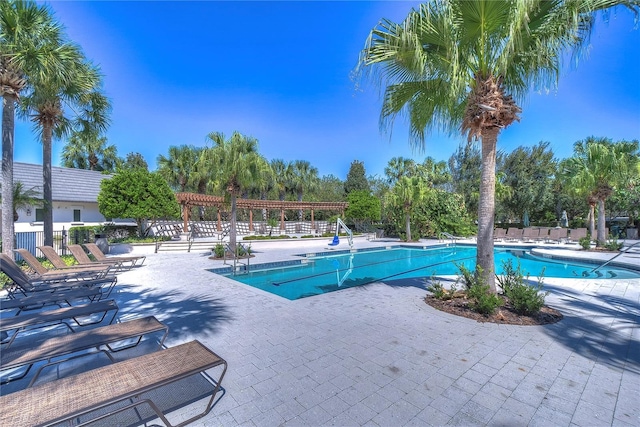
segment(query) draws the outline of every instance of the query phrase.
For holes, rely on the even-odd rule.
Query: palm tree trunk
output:
[[[236,203],[236,196],[235,192],[231,192],[231,212],[229,236],[230,238],[230,248],[233,253],[234,257],[237,255],[236,244],[237,244],[236,235],[236,216],[237,212]]]
[[[406,232],[406,236],[407,242],[411,242],[411,236],[410,219],[411,217],[410,212],[407,211],[405,215]]]
[[[589,219],[588,217],[589,230],[590,238],[593,239],[596,234],[595,231],[595,204],[589,204]]]
[[[477,264],[481,269],[481,275],[487,285],[489,285],[492,292],[496,292],[495,281],[494,250],[494,242],[493,238],[494,228],[495,206],[495,178],[496,156],[497,137],[500,129],[494,126],[493,128],[484,128],[482,132],[482,163],[478,213]]]
[[[605,245],[606,239],[605,234],[606,222],[605,207],[605,203],[604,199],[598,199],[598,211],[597,234],[597,238],[596,245],[597,247]]]
[[[2,252],[13,260],[14,258],[13,250],[14,248],[14,232],[13,209],[13,168],[14,146],[14,128],[16,96],[5,93],[3,96],[2,127],[2,200],[1,204],[2,210]]]
[[[44,238],[44,246],[53,246],[53,220],[52,185],[52,126],[49,124],[43,124],[43,131],[42,141],[43,145],[43,212],[44,216],[43,220]]]

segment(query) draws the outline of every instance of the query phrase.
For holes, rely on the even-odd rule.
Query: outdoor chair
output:
[[[568,230],[565,228],[554,228],[550,230],[547,242],[552,243],[563,243],[567,237],[568,233],[567,234]]]
[[[172,426],[165,414],[154,400],[156,394],[147,393],[166,387],[168,393],[176,382],[201,374],[210,369],[222,367],[222,372],[216,381],[210,380],[208,375],[201,375],[213,388],[203,411],[176,425],[184,426],[207,415],[211,410],[227,369],[226,361],[197,341],[191,341],[177,346],[133,358],[15,392],[0,396],[0,425],[17,425],[34,426],[58,424],[67,421],[80,419],[83,424],[104,419],[134,408],[139,414],[138,407],[145,406],[150,407],[165,425]],[[140,424],[140,420],[136,420],[136,424]]]
[[[523,242],[533,242],[537,240],[538,239],[540,230],[536,228],[529,227],[525,227],[523,232],[522,239]]]
[[[52,247],[48,247],[53,254],[47,254],[41,249],[47,247],[38,247],[45,255],[50,262],[54,265],[55,269],[50,270],[43,266],[33,254],[25,249],[17,249],[13,251],[18,253],[35,273],[41,275],[51,274],[52,275],[67,274],[71,273],[85,275],[89,277],[98,278],[102,277],[108,273],[110,267],[106,265],[89,267],[77,265],[71,266],[67,266],[63,259],[59,257]],[[56,262],[52,261],[53,258]]]
[[[571,229],[569,234],[568,236],[568,240],[572,242],[577,243],[582,239],[587,237],[587,229],[585,228],[578,228],[576,229]]]
[[[506,237],[506,230],[503,228],[496,228],[494,231],[494,241],[501,241],[505,239]]]
[[[8,299],[4,299],[0,300],[0,311],[16,310],[15,315],[21,314],[21,312],[55,305],[59,307],[63,307],[63,305],[70,306],[77,300],[99,301],[102,296],[101,288],[95,287],[81,287],[81,288],[65,290],[53,293],[47,292],[40,292],[26,296],[21,296]]]
[[[154,334],[163,333],[158,342],[158,350],[162,347],[168,334],[168,326],[160,322],[153,316],[141,318],[81,331],[61,336],[50,336],[46,334],[41,334],[25,343],[15,344],[0,354],[0,371],[13,370],[12,374],[3,378],[2,383],[22,379],[27,375],[33,365],[39,362],[47,362],[40,366],[26,387],[31,387],[38,378],[43,369],[76,359],[101,353],[106,355],[112,363],[116,362],[112,354],[135,347],[141,342],[144,336]],[[20,373],[14,371],[22,367]],[[64,356],[70,356],[63,359],[59,359]]]
[[[97,264],[94,264],[90,266],[87,265],[75,264],[71,266],[67,266],[66,262],[59,256],[56,250],[52,246],[42,246],[37,247],[42,253],[52,264],[54,268],[63,270],[70,268],[80,268],[84,269],[91,268],[104,268],[111,267],[107,264],[102,264],[102,267]]]
[[[83,287],[98,288],[102,290],[103,297],[109,296],[117,281],[116,276],[107,276],[97,279],[87,279],[86,277],[75,275],[66,276],[60,275],[54,277],[48,276],[38,276],[30,278],[13,260],[4,254],[0,254],[0,271],[4,272],[11,280],[14,286],[6,287],[10,297],[14,297],[18,294],[28,295],[37,292],[56,292]]]
[[[4,352],[9,348],[16,338],[22,331],[42,328],[55,325],[62,324],[66,326],[72,333],[76,331],[70,324],[72,320],[79,327],[100,323],[105,319],[108,312],[113,311],[113,316],[109,322],[109,324],[113,322],[118,310],[118,306],[114,300],[107,300],[97,302],[42,311],[0,318],[0,334],[2,337],[2,346],[0,351]],[[103,313],[99,320],[95,320],[93,315]],[[89,318],[89,320],[83,322],[79,320],[81,318]]]
[[[541,242],[546,242],[548,238],[550,229],[552,228],[548,227],[540,227],[539,230],[539,234],[537,239],[536,240],[536,241]]]
[[[132,263],[131,264],[130,268],[137,265],[142,265],[146,259],[146,256],[119,256],[107,257],[101,250],[97,244],[93,243],[85,243],[84,246],[99,262],[106,262],[117,261],[123,263],[128,262]]]
[[[115,268],[119,270],[122,266],[122,262],[117,260],[97,261],[93,261],[87,254],[81,245],[67,245],[67,248],[71,253],[80,265],[84,266],[99,265],[103,264],[111,265]]]
[[[518,241],[522,239],[523,231],[524,230],[514,227],[509,227],[507,231],[506,238],[507,241]]]

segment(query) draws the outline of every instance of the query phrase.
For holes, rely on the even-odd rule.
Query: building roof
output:
[[[100,191],[100,184],[103,179],[110,178],[112,175],[94,171],[72,168],[52,167],[52,201],[79,202],[97,202],[97,198]],[[28,190],[32,188],[39,193],[38,197],[42,198],[43,182],[43,176],[42,165],[14,162],[13,176],[14,182],[22,182],[24,188]]]

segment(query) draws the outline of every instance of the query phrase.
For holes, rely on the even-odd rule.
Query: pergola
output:
[[[348,206],[348,202],[305,202],[289,201],[246,199],[238,198],[236,201],[237,208],[249,209],[249,230],[254,232],[253,223],[253,209],[280,210],[280,229],[285,230],[284,213],[285,210],[311,210],[311,227],[314,228],[314,211],[338,211],[343,216],[345,211]],[[201,206],[205,207],[212,206],[217,208],[217,225],[218,231],[222,230],[221,212],[227,205],[222,197],[193,193],[176,193],[176,198],[182,209],[182,213],[184,224],[184,230],[188,229],[190,211],[192,207]]]

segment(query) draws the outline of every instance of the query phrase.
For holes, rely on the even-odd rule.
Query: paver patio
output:
[[[437,311],[422,301],[427,291],[422,280],[381,283],[290,301],[206,271],[221,264],[208,259],[209,253],[163,253],[149,255],[144,267],[120,274],[116,295],[122,320],[152,314],[169,326],[168,347],[193,339],[200,340],[229,362],[229,370],[222,384],[226,392],[210,414],[194,425],[219,426],[423,426],[427,425],[500,426],[553,426],[640,425],[640,279],[546,279],[547,303],[563,312],[565,318],[557,324],[542,326],[517,326],[482,323]],[[255,244],[257,263],[301,253],[325,250],[327,241],[311,241],[278,248]],[[385,244],[358,240],[356,246]]]

